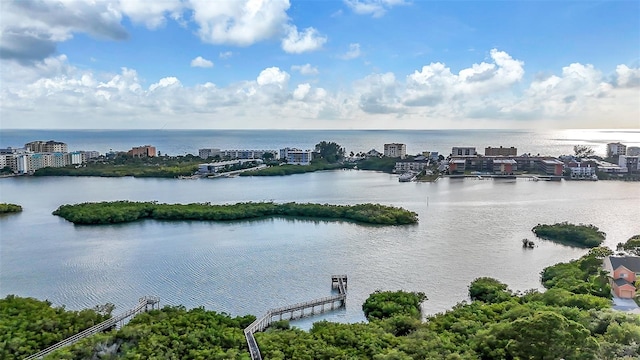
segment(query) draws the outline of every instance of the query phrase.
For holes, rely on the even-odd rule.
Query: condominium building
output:
[[[627,171],[632,173],[639,172],[640,170],[640,156],[636,156],[620,155],[619,157],[619,161],[618,165],[623,168],[627,168],[628,170]]]
[[[626,155],[631,156],[640,156],[640,147],[636,147],[635,146],[631,147],[628,147],[627,150]]]
[[[221,156],[221,150],[217,148],[202,148],[204,149],[199,149],[198,153],[200,158],[204,159],[208,159],[208,158],[217,156]]]
[[[63,153],[68,152],[68,144],[51,140],[49,141],[36,141],[30,142],[25,144],[25,149],[32,152],[39,153],[51,153],[58,152]]]
[[[128,151],[128,155],[130,155],[133,157],[155,157],[156,155],[156,149],[154,146],[148,145],[143,145],[145,146],[134,147],[130,150]]]
[[[476,148],[474,147],[452,147],[451,157],[456,157],[475,156],[477,155]]]
[[[517,148],[513,147],[514,146],[507,148],[501,146],[498,148],[486,147],[485,150],[485,156],[517,156]]]
[[[278,151],[274,150],[224,150],[220,152],[222,157],[227,157],[231,159],[262,159],[265,154],[269,153],[274,159],[278,157]]]
[[[610,157],[618,155],[626,155],[626,151],[627,149],[626,145],[625,145],[618,142],[614,143],[608,143],[607,146],[607,157]]]
[[[388,144],[384,144],[384,156],[389,157],[398,157],[402,159],[406,156],[406,146],[405,144],[395,143],[392,143]]]
[[[280,150],[280,159],[284,159],[288,164],[305,165],[310,165],[311,161],[313,157],[313,154],[311,150],[302,150],[294,148],[285,148]]]

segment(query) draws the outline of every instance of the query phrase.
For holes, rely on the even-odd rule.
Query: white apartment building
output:
[[[402,159],[406,158],[406,144],[395,143],[391,143],[389,144],[384,144],[384,156],[389,157],[398,157]]]
[[[280,150],[280,159],[285,159],[288,164],[303,165],[310,165],[313,158],[313,154],[311,150],[303,150],[292,148],[285,148]]]

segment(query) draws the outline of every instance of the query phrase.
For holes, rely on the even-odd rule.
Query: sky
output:
[[[103,0],[70,1],[0,0],[0,128],[32,129],[437,129],[640,128],[640,1],[539,1],[313,0]]]

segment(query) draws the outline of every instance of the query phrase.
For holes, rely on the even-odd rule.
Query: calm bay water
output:
[[[262,313],[270,308],[330,295],[330,274],[347,273],[350,279],[347,309],[300,322],[301,326],[322,318],[345,322],[364,321],[360,305],[375,289],[424,291],[430,299],[423,305],[426,315],[442,311],[467,298],[467,284],[478,276],[494,276],[516,290],[539,288],[539,273],[545,266],[579,257],[587,251],[536,239],[536,249],[522,249],[520,239],[534,236],[529,230],[538,223],[570,222],[595,224],[608,234],[605,244],[610,247],[640,232],[640,184],[628,182],[536,182],[524,180],[472,180],[442,179],[435,183],[399,183],[395,175],[372,172],[343,170],[281,177],[184,180],[117,178],[38,178],[28,177],[0,179],[0,201],[22,204],[24,213],[0,217],[0,296],[11,294],[47,299],[74,310],[112,301],[120,311],[133,306],[141,295],[158,295],[164,304],[182,304],[188,307],[200,306],[237,315]],[[144,221],[128,224],[92,227],[76,226],[50,214],[61,204],[122,199],[176,203],[200,202],[231,203],[244,201],[309,202],[340,204],[371,202],[400,206],[419,213],[418,225],[395,227],[369,226],[350,223],[277,219],[221,223]],[[349,143],[372,144],[382,132],[372,139],[358,135],[349,142],[330,137],[318,138],[341,143],[350,149]],[[576,143],[552,138],[542,141],[555,151]],[[290,134],[280,142],[303,141]],[[34,138],[65,140],[56,134]],[[601,136],[582,139],[586,143],[601,141]],[[404,141],[387,133],[385,141]],[[243,147],[278,148],[251,143]],[[464,144],[477,144],[492,141],[486,138]],[[512,144],[495,141],[492,146]],[[7,146],[4,132],[1,146]]]

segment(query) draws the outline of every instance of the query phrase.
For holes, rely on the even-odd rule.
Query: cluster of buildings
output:
[[[62,167],[70,165],[80,166],[90,160],[99,158],[102,155],[97,151],[74,151],[70,152],[66,143],[50,140],[48,141],[34,141],[26,143],[23,148],[13,148],[11,147],[0,149],[0,169],[9,168],[12,173],[21,175],[26,174],[31,174],[39,169],[47,167]],[[134,147],[126,153],[133,157],[153,157],[157,156],[155,147],[148,145]]]
[[[46,167],[63,167],[69,165],[79,165],[85,163],[89,159],[101,156],[97,151],[79,151],[69,152],[67,143],[50,140],[51,141],[35,141],[27,143],[23,148],[10,148],[0,149],[0,169],[9,168],[14,174],[26,174],[33,173],[35,170]]]
[[[266,158],[283,160],[289,164],[302,165],[309,165],[313,158],[313,150],[303,150],[295,148],[286,148],[278,150],[222,150],[214,148],[205,148],[203,149],[199,149],[198,153],[200,158],[205,159],[216,157],[223,159],[237,159],[252,160],[259,159],[261,160]]]
[[[452,175],[457,174],[462,174],[469,171],[502,175],[512,175],[517,172],[537,172],[545,175],[559,177],[565,175],[565,169],[572,179],[597,179],[596,171],[612,174],[640,173],[639,161],[640,153],[640,148],[636,147],[627,148],[623,143],[609,143],[607,147],[607,158],[618,158],[617,164],[596,159],[580,159],[573,156],[562,156],[558,158],[546,156],[533,156],[529,154],[517,155],[517,148],[511,147],[485,148],[484,155],[478,154],[475,147],[453,147],[448,162],[448,173]]]

